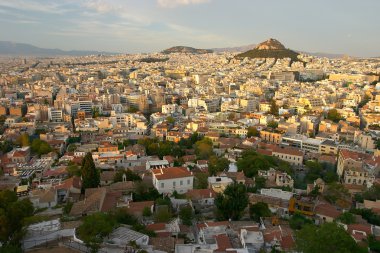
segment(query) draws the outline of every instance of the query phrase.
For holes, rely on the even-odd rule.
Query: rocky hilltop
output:
[[[244,57],[253,58],[277,58],[275,59],[289,58],[293,61],[298,61],[298,57],[299,53],[296,52],[286,48],[285,47],[282,43],[275,39],[270,38],[272,39],[270,39],[259,44],[253,49],[237,55],[236,57],[239,58],[246,58]]]

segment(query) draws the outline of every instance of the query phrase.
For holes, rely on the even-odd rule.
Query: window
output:
[[[164,183],[161,183],[161,188],[164,188]]]
[[[181,179],[180,183],[181,187],[183,185],[183,181]]]
[[[176,186],[176,182],[174,180],[173,182],[173,187],[175,187]]]
[[[190,185],[190,179],[188,179],[187,182],[188,185]]]

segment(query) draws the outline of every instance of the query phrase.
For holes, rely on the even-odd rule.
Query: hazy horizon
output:
[[[351,55],[363,57],[380,56],[380,36],[377,32],[377,25],[380,20],[377,11],[380,7],[380,1],[368,0],[360,2],[352,0],[321,1],[299,0],[271,0],[267,1],[245,0],[232,1],[222,0],[89,0],[82,1],[68,0],[16,0],[10,1],[0,0],[0,27],[4,32],[0,34],[0,40],[29,44],[43,48],[55,48],[65,50],[90,50],[120,53],[140,53],[158,52],[173,46],[189,46],[197,48],[217,48],[243,46],[251,44],[257,44],[270,38],[276,38],[288,48],[301,51]]]

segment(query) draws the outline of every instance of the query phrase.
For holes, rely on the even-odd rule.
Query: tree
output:
[[[142,180],[140,176],[136,173],[132,171],[129,169],[125,170],[118,170],[115,175],[114,178],[114,182],[121,182],[123,181],[123,177],[125,174],[126,180],[127,181],[140,181]]]
[[[157,211],[156,212],[154,218],[155,218],[155,222],[168,222],[171,218],[172,216],[168,209],[169,208],[161,208]]]
[[[66,170],[71,178],[73,176],[79,176],[77,177],[81,176],[81,170],[78,165],[74,164],[70,164],[66,169]]]
[[[205,138],[201,140],[196,142],[195,145],[195,152],[197,155],[198,159],[208,159],[214,154],[213,151],[213,145],[211,140],[207,138]]]
[[[208,175],[205,173],[197,173],[196,175],[195,173],[194,188],[197,189],[207,189],[208,185]]]
[[[46,142],[39,139],[34,139],[32,142],[31,146],[31,150],[39,155],[41,155],[46,154],[51,152],[52,150],[51,146]]]
[[[218,209],[218,213],[221,217],[225,219],[229,219],[238,220],[241,216],[248,204],[248,198],[245,186],[242,184],[234,183],[227,186],[223,194],[219,193],[215,200],[215,205]]]
[[[104,238],[112,232],[116,225],[115,220],[107,214],[103,213],[95,213],[84,218],[82,225],[80,225],[76,231],[80,239],[83,240],[87,247],[91,249],[91,253],[97,253]]]
[[[300,230],[296,232],[296,246],[298,251],[305,253],[323,253],[327,252],[342,253],[350,253],[367,252],[358,246],[352,237],[340,226],[335,223],[326,223],[319,227],[312,225],[306,225]]]
[[[330,110],[329,110],[327,115],[327,119],[331,120],[336,123],[340,121],[342,118],[342,116],[338,113],[337,109],[332,109]]]
[[[243,171],[246,177],[252,178],[253,177],[257,175],[259,169],[260,170],[269,170],[272,164],[269,161],[265,156],[255,153],[257,152],[249,151],[245,151],[247,152],[243,152],[242,156],[237,162],[237,166],[239,171]]]
[[[100,183],[100,178],[99,171],[96,169],[92,156],[91,152],[87,153],[83,160],[82,164],[81,173],[83,183],[82,184],[83,189],[92,188],[98,187]]]
[[[25,219],[33,215],[34,211],[33,205],[29,199],[18,200],[16,193],[12,191],[6,190],[4,191],[0,191],[0,241],[4,246],[11,245],[17,245],[23,237],[25,231],[23,229]]]
[[[277,116],[279,115],[279,108],[276,103],[276,100],[272,99],[271,101],[270,108],[270,114]]]
[[[305,225],[309,224],[313,224],[313,221],[307,218],[303,215],[299,213],[296,213],[290,218],[289,223],[290,227],[295,230],[298,230],[302,229]]]
[[[364,219],[369,223],[378,226],[380,226],[380,216],[372,211],[371,209],[352,209],[349,211],[355,214],[361,215],[363,219]]]
[[[171,116],[168,116],[166,119],[167,122],[172,125],[175,123],[175,119]]]
[[[371,251],[374,252],[379,253],[380,251],[380,241],[376,240],[376,237],[373,235],[369,235],[367,239],[368,243],[368,245]]]
[[[256,127],[248,127],[247,136],[248,138],[253,137],[258,137],[260,134]]]
[[[348,212],[345,212],[341,214],[337,219],[339,221],[343,223],[348,225],[350,224],[354,224],[356,222],[356,218],[355,217],[352,213]]]
[[[11,141],[5,140],[6,141],[2,141],[0,144],[0,150],[2,153],[6,153],[12,150],[13,148],[13,143]]]
[[[276,129],[278,126],[278,122],[274,121],[269,121],[267,124],[267,126],[273,129]]]
[[[210,176],[215,175],[219,172],[222,172],[228,169],[230,163],[228,159],[224,157],[220,158],[218,158],[218,157],[214,155],[210,157],[208,161],[208,169]]]
[[[74,152],[77,148],[77,146],[76,145],[72,143],[73,144],[69,144],[67,148],[67,152]]]
[[[269,208],[267,203],[262,202],[258,202],[258,203],[251,205],[249,211],[251,219],[252,219],[257,222],[259,222],[260,221],[260,217],[268,217],[272,216],[272,213]]]
[[[187,207],[183,207],[180,209],[179,216],[182,221],[183,224],[188,226],[192,225],[192,220],[194,216],[193,215],[193,209],[189,206],[185,206]]]

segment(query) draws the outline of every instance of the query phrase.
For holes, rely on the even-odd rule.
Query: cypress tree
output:
[[[87,153],[82,162],[81,174],[82,178],[82,185],[83,189],[91,188],[95,188],[99,186],[100,182],[100,176],[98,171],[95,166],[92,156],[91,152]]]

